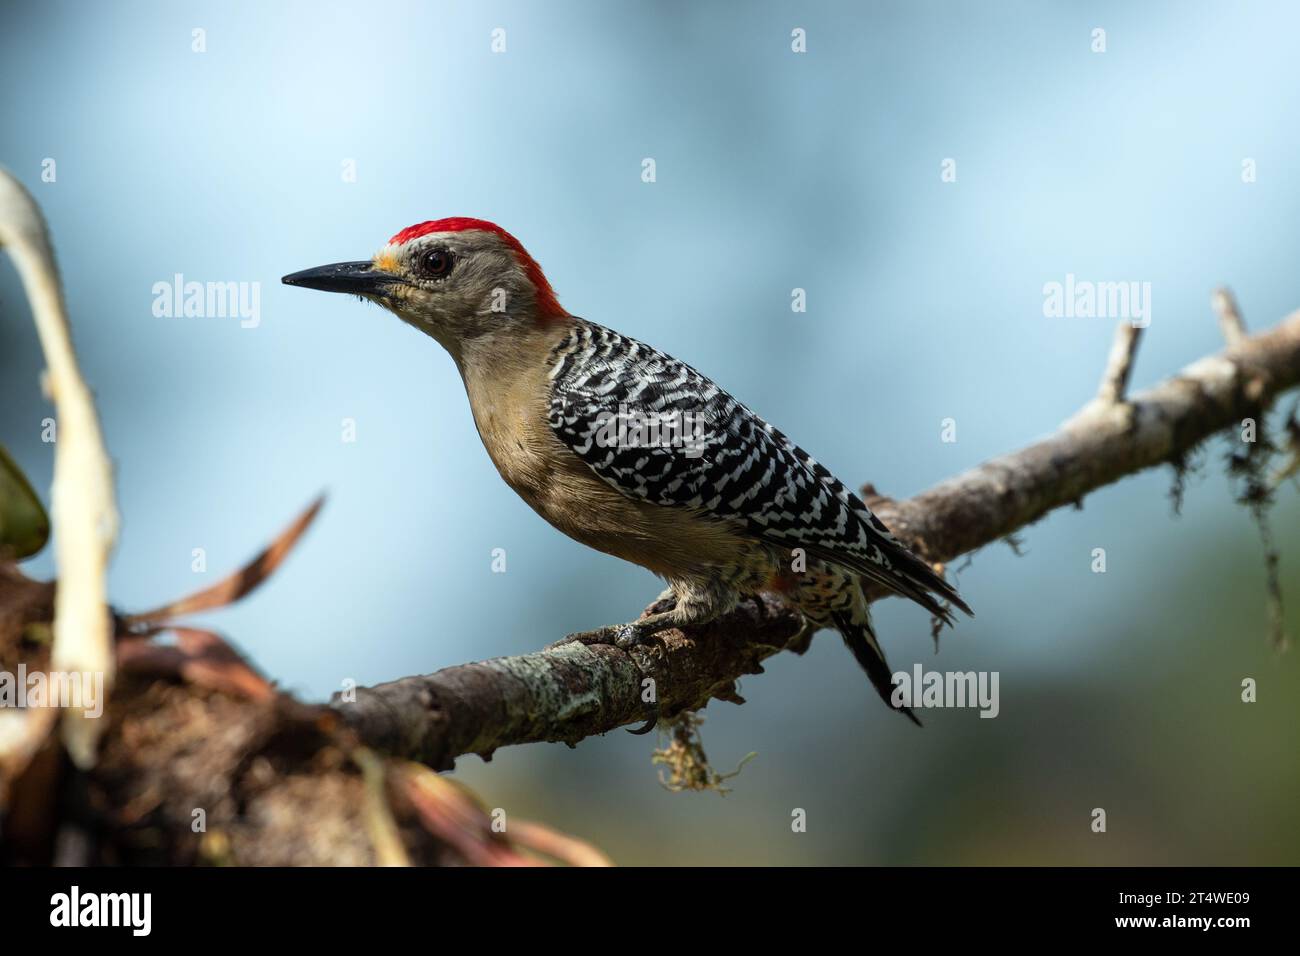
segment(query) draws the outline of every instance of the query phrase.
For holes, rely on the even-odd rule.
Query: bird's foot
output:
[[[550,645],[548,649],[555,648],[574,643],[581,643],[585,645],[600,644],[614,645],[626,651],[644,642],[655,633],[672,625],[665,614],[653,619],[645,618],[625,624],[609,625],[592,630],[573,633]],[[647,703],[645,723],[637,729],[628,729],[629,733],[640,735],[648,734],[657,726],[660,716],[657,700],[652,700]]]

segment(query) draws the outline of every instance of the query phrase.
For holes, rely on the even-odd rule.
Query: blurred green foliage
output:
[[[49,521],[43,506],[27,479],[2,445],[0,445],[0,560],[8,560],[26,558],[40,551],[47,542],[49,534]]]

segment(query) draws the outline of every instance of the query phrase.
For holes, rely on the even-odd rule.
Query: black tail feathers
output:
[[[901,595],[919,604],[944,623],[951,626],[955,623],[951,607],[945,606],[944,602],[973,617],[974,613],[953,587],[926,562],[911,552],[896,546],[888,552],[892,565],[889,571],[874,571],[865,575]]]
[[[894,686],[891,672],[868,620],[857,621],[849,613],[835,613],[833,619],[836,628],[882,700],[891,708],[904,714],[918,726],[922,725],[909,706],[903,705],[894,706],[893,699]]]

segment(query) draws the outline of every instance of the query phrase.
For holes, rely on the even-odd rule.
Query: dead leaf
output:
[[[214,585],[181,599],[150,611],[124,616],[123,621],[133,628],[163,623],[185,615],[228,605],[248,594],[265,581],[278,567],[313,521],[326,499],[322,494],[263,551],[237,572]]]

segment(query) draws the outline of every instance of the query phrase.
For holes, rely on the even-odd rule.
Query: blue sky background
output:
[[[1267,327],[1298,306],[1300,8],[1281,3],[863,3],[432,3],[129,3],[5,3],[0,11],[0,159],[42,202],[55,237],[85,372],[95,388],[118,473],[123,529],[110,584],[119,606],[141,609],[194,590],[245,560],[323,488],[331,498],[312,533],[267,589],[208,619],[292,691],[323,699],[347,677],[365,683],[540,647],[566,632],[633,617],[661,586],[646,572],[582,548],[551,529],[502,484],[477,439],[455,367],[437,345],[370,305],[279,285],[283,273],[367,255],[406,224],[452,214],[490,218],[515,233],[541,263],[568,310],[647,340],[706,371],[845,478],[901,497],[1051,431],[1094,392],[1115,323],[1043,317],[1043,283],[1078,278],[1151,282],[1152,318],[1133,377],[1139,388],[1222,346],[1208,300],[1216,284],[1232,284],[1251,327]],[[1206,456],[1180,519],[1170,515],[1168,469],[1127,480],[1026,531],[1024,558],[992,545],[959,575],[962,592],[978,612],[932,654],[924,612],[888,601],[875,612],[891,665],[1001,671],[1002,717],[940,712],[920,732],[884,710],[833,635],[743,683],[747,706],[710,705],[704,741],[721,770],[757,749],[730,796],[664,794],[655,783],[646,740],[618,733],[580,745],[517,748],[460,769],[487,801],[590,837],[624,862],[1300,862],[1295,659],[1267,649],[1261,551],[1222,474],[1220,442]],[[41,488],[48,488],[52,454],[40,440],[39,350],[13,269],[0,267],[0,438]],[[261,322],[153,316],[151,287],[179,272],[191,280],[261,282]],[[1295,632],[1300,511],[1290,486],[1274,514]],[[1236,702],[1243,675],[1268,688],[1253,708]],[[1091,835],[1088,812],[1111,807],[1112,833]],[[790,808],[809,810],[809,833],[790,834]],[[1108,574],[1090,573],[1092,548],[1107,548]],[[793,287],[807,289],[808,312],[790,312]],[[807,30],[807,54],[790,51],[792,28]],[[208,574],[190,570],[194,547],[207,549]],[[507,549],[508,573],[490,573],[496,547]],[[940,162],[956,159],[957,182],[940,182]],[[342,418],[356,420],[357,442],[340,441]],[[1093,28],[1106,29],[1106,53],[1090,51]],[[643,158],[656,159],[657,182],[641,182]],[[1256,160],[1258,181],[1242,183],[1242,159]],[[957,420],[957,442],[939,440],[946,417]],[[57,182],[41,182],[43,159],[57,161]],[[506,29],[506,53],[490,52],[496,27]],[[206,53],[192,52],[192,29],[206,30]]]

